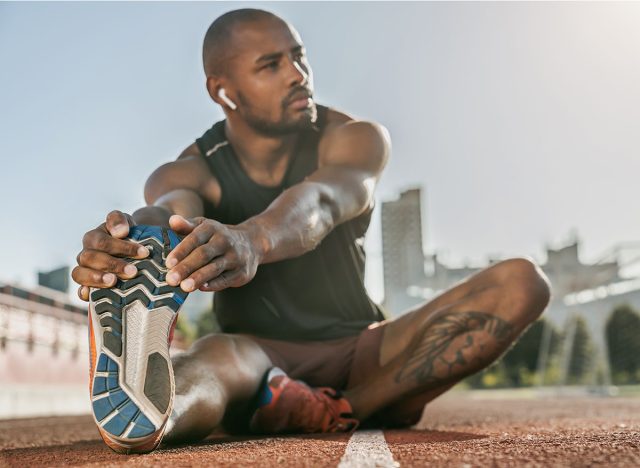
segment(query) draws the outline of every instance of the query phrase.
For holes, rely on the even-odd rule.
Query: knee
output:
[[[234,395],[237,393],[244,394],[244,389],[256,386],[262,378],[264,373],[271,365],[270,360],[259,346],[248,337],[228,334],[211,334],[201,338],[194,343],[189,351],[189,360],[196,362],[200,365],[206,367],[208,373],[224,384],[225,388]]]
[[[238,359],[233,338],[225,335],[208,335],[195,341],[188,351],[174,356],[172,360],[176,381],[177,390],[183,391],[191,388],[195,385],[201,385],[214,386],[219,390],[223,389],[229,367],[235,367],[238,363]]]
[[[500,262],[495,265],[496,269],[501,285],[506,288],[511,299],[524,305],[524,315],[532,321],[538,318],[542,313],[550,301],[551,295],[551,286],[548,278],[536,262],[528,257],[515,257]]]
[[[195,341],[189,351],[192,356],[204,358],[213,357],[217,357],[216,360],[221,359],[227,360],[233,357],[236,348],[235,337],[225,334],[210,334],[205,336],[204,336]]]

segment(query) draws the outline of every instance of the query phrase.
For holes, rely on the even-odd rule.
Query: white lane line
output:
[[[365,430],[355,432],[350,439],[347,446],[344,454],[337,468],[366,468],[370,467],[389,468],[396,468],[401,465],[394,460],[385,439],[382,430]]]

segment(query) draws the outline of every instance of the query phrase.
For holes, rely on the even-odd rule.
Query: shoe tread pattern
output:
[[[126,319],[126,306],[138,301],[152,314],[154,309],[167,306],[176,314],[188,295],[179,288],[167,285],[165,281],[166,272],[165,263],[166,256],[180,241],[176,234],[167,229],[154,226],[133,226],[128,237],[147,247],[150,252],[149,256],[142,260],[130,260],[139,269],[136,277],[126,280],[118,280],[115,286],[109,289],[96,289],[91,292],[91,298],[101,326],[103,347],[119,358],[123,355],[123,323]],[[119,385],[119,374],[123,369],[102,350],[98,350],[99,357],[93,384],[93,411],[97,421],[105,431],[115,436],[130,439],[145,437],[155,432],[157,428]],[[171,396],[171,388],[169,364],[165,358],[157,352],[148,357],[147,372],[145,377],[144,394],[163,415],[169,407]]]
[[[92,404],[94,415],[104,430],[115,436],[121,436],[130,425],[132,425],[127,438],[145,437],[153,433],[156,429],[152,422],[142,413],[138,407],[118,385],[118,364],[105,354],[101,352],[96,371],[101,373],[94,378],[93,387],[93,396],[101,396],[101,398],[94,400]]]

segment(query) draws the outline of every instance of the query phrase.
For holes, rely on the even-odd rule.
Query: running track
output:
[[[90,417],[38,418],[0,421],[0,466],[20,467],[68,465],[83,466],[252,466],[363,467],[372,466],[452,466],[457,467],[492,466],[640,466],[640,398],[616,398],[582,397],[534,399],[494,399],[449,392],[429,404],[416,430],[361,431],[354,434],[307,435],[263,438],[238,438],[212,437],[198,444],[163,448],[151,454],[139,456],[116,455],[103,445]]]

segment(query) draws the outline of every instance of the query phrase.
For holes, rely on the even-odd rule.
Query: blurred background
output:
[[[131,212],[144,204],[142,187],[151,170],[174,158],[224,114],[206,93],[200,47],[207,27],[218,15],[241,6],[267,9],[290,21],[302,35],[313,71],[316,101],[361,118],[381,122],[392,134],[393,153],[377,191],[375,212],[366,240],[367,257],[366,288],[393,318],[493,263],[514,255],[534,258],[552,281],[553,299],[547,311],[499,361],[457,385],[453,391],[523,393],[538,396],[589,392],[605,396],[640,395],[640,219],[636,204],[640,197],[640,31],[640,3],[511,3],[323,2],[109,3],[0,3],[0,190],[3,220],[0,272],[0,418],[89,412],[86,305],[77,299],[69,274],[85,232],[99,224],[113,208]],[[172,352],[180,352],[201,335],[218,330],[208,293],[191,294],[181,316]]]

